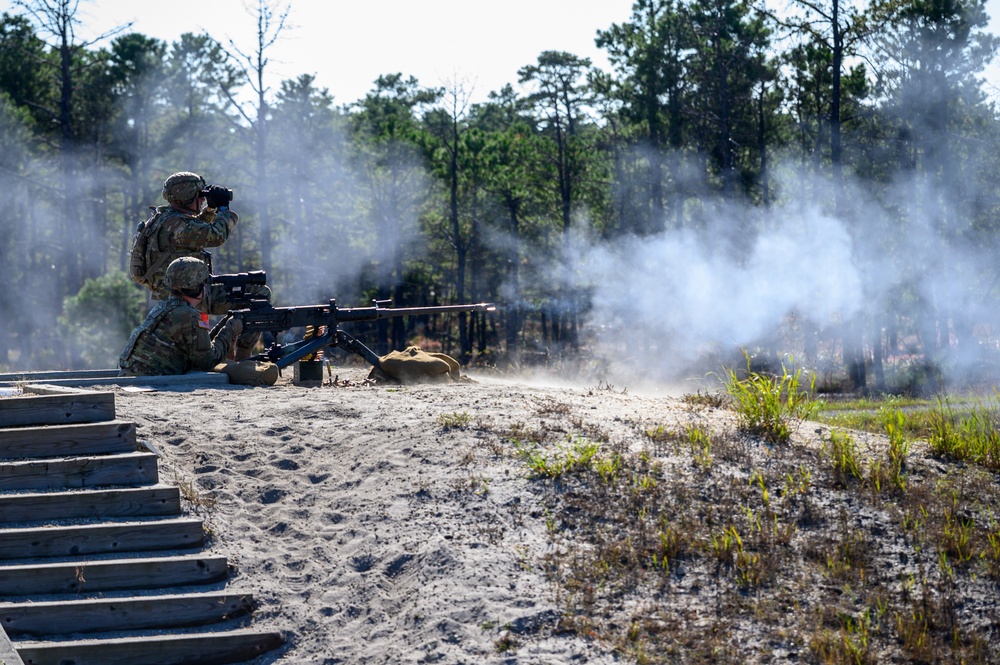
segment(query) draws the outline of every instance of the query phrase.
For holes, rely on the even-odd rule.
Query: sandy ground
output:
[[[363,369],[339,370],[337,385],[298,386],[285,377],[271,388],[234,387],[141,393],[121,391],[116,395],[117,417],[137,422],[140,436],[161,454],[161,482],[182,486],[191,512],[205,517],[213,551],[227,555],[236,572],[228,587],[253,592],[258,603],[254,626],[285,631],[287,646],[259,659],[257,663],[617,663],[609,647],[557,630],[560,606],[536,564],[548,545],[545,513],[531,489],[524,464],[501,450],[497,432],[571,413],[578,426],[596,425],[613,435],[648,420],[680,422],[691,416],[679,400],[666,396],[644,396],[600,386],[562,387],[473,374],[471,382],[401,387],[365,384]],[[505,652],[500,646],[508,636],[517,640],[518,649]]]

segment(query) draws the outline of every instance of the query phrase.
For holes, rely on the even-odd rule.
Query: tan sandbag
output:
[[[379,380],[385,377],[403,383],[416,383],[457,381],[461,379],[459,362],[447,355],[440,353],[427,353],[414,345],[402,351],[394,351],[379,358],[379,367],[373,369],[369,376],[370,379]]]
[[[279,369],[277,365],[266,361],[246,360],[239,361],[227,360],[213,368],[213,371],[225,373],[229,377],[230,383],[238,385],[259,386],[273,386],[279,376]]]

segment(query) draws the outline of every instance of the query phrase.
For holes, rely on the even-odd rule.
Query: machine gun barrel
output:
[[[339,309],[337,316],[337,321],[344,322],[369,321],[384,318],[404,316],[419,316],[459,312],[491,312],[496,310],[495,305],[491,303],[480,303],[464,305],[454,305],[415,307],[402,307],[396,308],[380,306],[378,301],[374,306],[362,308],[349,308]]]

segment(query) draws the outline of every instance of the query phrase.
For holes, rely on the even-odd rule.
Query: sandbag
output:
[[[259,386],[273,386],[279,377],[279,369],[276,364],[264,361],[250,360],[235,361],[227,360],[214,367],[213,371],[225,373],[229,377],[230,383],[238,385]]]
[[[460,366],[457,360],[443,353],[426,352],[416,346],[411,346],[402,351],[394,351],[379,358],[379,367],[372,370],[369,375],[369,379],[378,381],[387,379],[401,383],[425,383],[457,381],[461,380]]]

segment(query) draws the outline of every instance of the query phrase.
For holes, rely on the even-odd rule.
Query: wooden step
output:
[[[252,612],[254,606],[251,594],[212,592],[202,593],[40,602],[12,603],[0,603],[0,623],[9,637],[16,638],[23,636],[46,637],[79,633],[110,632],[155,629],[162,630],[200,626],[246,616]]]
[[[141,665],[152,663],[159,665],[219,665],[245,662],[281,646],[283,639],[280,633],[247,629],[225,632],[176,635],[158,635],[100,640],[86,640],[59,642],[13,642],[24,663],[34,665]]]
[[[139,522],[15,529],[0,529],[0,559],[7,560],[46,557],[59,557],[124,552],[158,551],[198,547],[204,543],[203,521],[196,519],[182,518]]]
[[[0,458],[38,458],[121,453],[137,451],[135,423],[115,420],[107,422],[48,426],[21,427],[0,429]]]
[[[123,485],[147,485],[156,484],[158,480],[157,456],[148,452],[135,452],[117,455],[80,457],[60,459],[6,462],[0,463],[0,491],[13,490],[38,490]]]
[[[81,490],[65,492],[26,493],[0,495],[0,523],[55,520],[60,519],[136,517],[179,515],[181,511],[180,492],[178,487],[155,486],[153,487],[105,489],[101,490]]]
[[[0,626],[0,662],[4,665],[24,665],[24,663],[15,649],[13,644]]]
[[[29,395],[0,399],[0,427],[55,425],[112,421],[115,417],[114,392],[91,392],[75,390],[59,394],[43,395]]]
[[[20,383],[33,382],[43,382],[50,379],[73,379],[106,378],[117,376],[120,370],[116,369],[97,369],[93,370],[47,370],[4,373],[0,373],[0,382]]]
[[[109,386],[132,386],[137,388],[164,389],[225,385],[229,384],[228,375],[220,372],[191,372],[180,375],[152,376],[118,376],[118,370],[93,370],[70,372],[44,372],[0,375],[0,385],[10,386],[25,385],[25,392],[40,392],[51,393],[55,389],[78,389],[82,387],[98,387],[105,389]]]
[[[152,589],[212,584],[226,580],[229,575],[227,559],[222,556],[191,555],[147,558],[5,566],[0,566],[0,589],[6,597],[25,595],[75,593],[95,593],[108,591]]]

